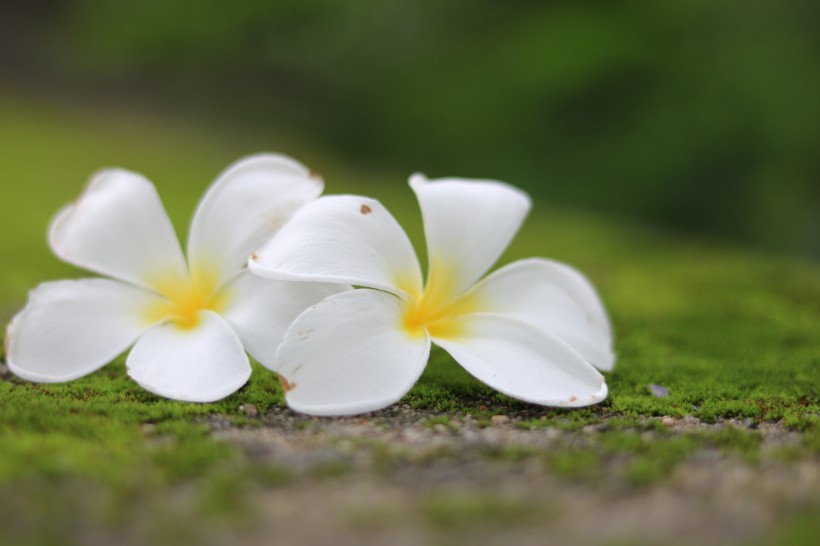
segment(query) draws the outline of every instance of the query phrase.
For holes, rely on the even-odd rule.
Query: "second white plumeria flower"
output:
[[[191,226],[186,259],[153,184],[139,174],[117,169],[103,171],[94,176],[82,196],[57,214],[50,227],[49,242],[56,255],[71,264],[111,277],[47,282],[32,291],[27,305],[10,323],[6,339],[8,367],[17,375],[36,382],[62,382],[94,372],[135,343],[127,359],[128,374],[147,390],[172,399],[201,402],[218,400],[241,388],[252,372],[245,350],[262,363],[273,365],[278,342],[293,319],[307,307],[344,288],[334,285],[268,281],[250,273],[245,266],[252,251],[269,239],[299,208],[319,196],[324,185],[301,164],[285,156],[263,154],[239,160],[220,175],[199,204]]]
[[[532,205],[527,194],[502,182],[443,179],[431,182],[416,174],[409,180],[421,206],[430,267],[425,284],[412,244],[394,218],[377,200],[356,196],[326,196],[307,205],[249,262],[252,272],[275,279],[347,283],[364,288],[333,295],[300,315],[286,333],[273,370],[282,376],[288,403],[295,411],[317,415],[355,414],[380,409],[400,399],[420,377],[428,359],[431,341],[445,349],[473,376],[508,396],[537,404],[574,407],[598,403],[607,396],[607,387],[599,371],[613,368],[611,325],[599,297],[584,276],[567,265],[543,259],[527,259],[510,264],[479,281],[507,247]]]

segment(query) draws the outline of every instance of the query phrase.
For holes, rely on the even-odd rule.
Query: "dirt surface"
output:
[[[709,425],[694,418],[642,418],[625,430],[616,418],[568,431],[556,426],[530,426],[533,416],[513,414],[489,417],[446,416],[398,407],[370,416],[336,419],[304,418],[282,409],[260,417],[262,426],[235,426],[221,417],[208,418],[214,438],[241,446],[248,458],[263,466],[280,469],[292,477],[285,486],[258,490],[252,499],[261,516],[249,531],[245,544],[267,544],[274,535],[278,544],[449,544],[456,538],[462,544],[763,544],[777,542],[771,534],[795,514],[812,513],[820,504],[820,461],[809,455],[790,460],[782,455],[801,446],[801,434],[778,423],[724,420]],[[576,467],[573,460],[617,437],[653,445],[688,437],[725,436],[725,431],[736,433],[736,444],[753,437],[754,448],[746,451],[707,443],[677,458],[669,469],[651,480],[635,481],[634,466],[649,461],[641,449],[605,450],[606,456]]]

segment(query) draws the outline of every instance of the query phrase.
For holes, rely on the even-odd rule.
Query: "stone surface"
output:
[[[476,545],[514,544],[543,544],[544,537],[561,544],[642,543],[723,545],[742,544],[771,532],[777,522],[797,511],[820,505],[820,465],[817,460],[784,461],[776,456],[783,448],[800,445],[801,435],[779,423],[762,423],[752,432],[744,419],[723,419],[707,424],[694,417],[639,418],[632,437],[648,442],[666,441],[692,434],[712,434],[732,428],[758,439],[760,458],[757,462],[709,445],[685,457],[664,476],[639,487],[629,482],[631,452],[610,454],[594,462],[595,473],[585,479],[562,474],[546,463],[556,453],[570,453],[570,462],[623,433],[622,425],[606,420],[574,430],[551,426],[517,426],[523,416],[514,414],[493,417],[451,416],[396,407],[365,417],[329,419],[307,418],[279,408],[261,417],[262,427],[235,426],[219,416],[208,417],[215,438],[241,447],[254,464],[286,469],[293,477],[293,485],[260,492],[256,502],[262,522],[253,537],[242,539],[247,545],[264,544],[267,536],[285,537],[292,544],[326,543],[359,545],[469,542]]]

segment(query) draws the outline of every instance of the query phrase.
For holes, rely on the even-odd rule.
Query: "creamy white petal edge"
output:
[[[58,257],[74,265],[151,289],[158,290],[159,275],[166,279],[187,279],[187,266],[176,235],[153,184],[139,174],[117,169],[103,170],[95,175],[84,192],[76,201],[59,212],[52,221],[49,231],[49,241],[52,249]]]
[[[192,274],[195,280],[200,269],[204,268],[216,276],[215,288],[244,269],[251,254],[269,240],[300,208],[320,195],[324,185],[320,178],[313,176],[305,166],[289,157],[277,154],[260,154],[244,158],[231,165],[217,178],[199,204],[192,222],[188,244],[188,257]]]
[[[225,300],[231,303],[221,314],[236,332],[247,352],[258,361],[270,369],[274,369],[277,348],[284,337],[286,330],[298,315],[323,299],[336,293],[352,288],[348,285],[306,282],[302,283],[265,279],[246,271],[225,286]]]
[[[476,313],[453,320],[465,334],[455,338],[446,339],[434,338],[433,342],[442,347],[473,376],[501,393],[534,404],[565,407],[579,407],[598,403],[607,397],[607,388],[603,378],[584,358],[562,340],[539,328],[516,318],[486,313]]]
[[[37,382],[59,382],[73,380],[99,369],[131,346],[141,334],[152,326],[140,320],[143,310],[160,303],[162,299],[153,293],[118,281],[105,279],[82,279],[50,282],[42,284],[30,292],[28,304],[9,324],[6,339],[7,364],[12,372],[25,379]]]
[[[530,210],[531,200],[526,193],[505,183],[496,181],[447,178],[428,181],[423,175],[416,174],[410,177],[410,185],[417,197],[423,217],[429,264],[428,283],[440,276],[448,279],[447,284],[453,299],[466,291],[489,270],[507,247]]]
[[[401,399],[420,377],[429,357],[430,339],[423,332],[413,337],[401,328],[402,302],[392,294],[368,289],[359,289],[332,296],[300,315],[290,327],[278,352],[276,370],[284,379],[288,404],[294,411],[314,415],[351,415],[381,409]]]
[[[197,402],[212,402],[230,395],[246,383],[251,373],[251,366],[239,339],[227,322],[218,314],[208,311],[201,311],[199,324],[191,328],[181,328],[172,323],[159,324],[140,337],[129,354],[126,363],[129,375],[146,390],[164,397],[182,401]]]
[[[610,322],[602,302],[591,284],[584,275],[568,265],[546,259],[534,258],[514,262],[496,271],[481,281],[470,291],[478,311],[502,314],[518,318],[537,326],[561,338],[576,350],[595,367],[605,372],[614,368],[615,358],[612,348],[612,336]]]
[[[421,271],[413,248],[407,236],[391,214],[376,200],[360,196],[343,195],[321,197],[302,208],[250,262],[250,269],[260,276],[285,280],[313,281],[343,283],[385,290],[396,294],[419,293],[421,289]]]

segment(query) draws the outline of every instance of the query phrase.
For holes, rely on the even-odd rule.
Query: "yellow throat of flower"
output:
[[[226,308],[228,296],[227,291],[223,289],[216,292],[216,276],[211,274],[209,270],[201,267],[189,278],[181,278],[175,274],[162,275],[153,280],[152,285],[158,292],[164,296],[164,300],[153,304],[145,311],[146,322],[153,324],[165,319],[170,319],[176,326],[186,329],[195,327],[199,323],[201,310],[209,310],[219,313]]]
[[[406,303],[403,318],[403,326],[411,335],[420,335],[426,330],[432,337],[445,338],[453,338],[458,337],[464,333],[464,326],[456,320],[460,316],[478,311],[478,302],[476,296],[466,295],[453,296],[453,276],[449,270],[441,268],[433,268],[428,276],[427,282],[421,294],[408,291],[412,299]]]

